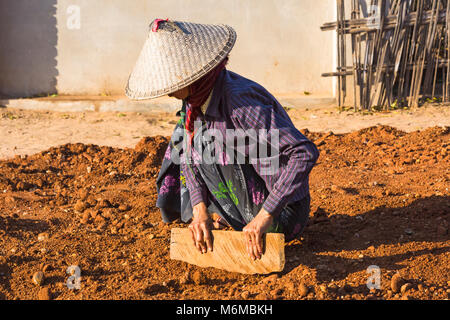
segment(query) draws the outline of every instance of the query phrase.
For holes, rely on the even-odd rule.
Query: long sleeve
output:
[[[193,162],[187,163],[183,157],[181,164],[182,176],[185,176],[186,185],[189,191],[191,204],[193,208],[197,203],[203,202],[207,205],[207,188],[196,166]]]
[[[261,176],[266,175],[265,180],[272,182],[272,187],[262,207],[274,216],[278,215],[281,211],[290,201],[294,195],[299,196],[299,192],[305,194],[308,190],[307,186],[309,174],[317,160],[319,156],[319,152],[316,146],[297,130],[282,107],[278,104],[262,103],[260,101],[268,100],[266,96],[259,100],[258,94],[246,94],[231,95],[229,100],[232,105],[232,120],[236,128],[245,130],[254,129],[258,132],[261,129],[266,129],[268,139],[271,144],[276,136],[275,130],[278,130],[279,136],[279,168],[277,173],[267,175],[264,168],[259,164],[254,165],[255,169]],[[300,196],[306,196],[306,194]]]

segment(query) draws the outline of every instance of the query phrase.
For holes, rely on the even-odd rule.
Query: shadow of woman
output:
[[[448,253],[450,248],[448,233],[448,215],[450,204],[450,196],[434,196],[417,200],[405,207],[390,208],[383,206],[356,216],[341,214],[331,216],[324,210],[320,208],[314,213],[304,234],[304,241],[294,241],[286,245],[286,267],[282,274],[287,274],[302,264],[317,271],[317,281],[327,281],[343,279],[350,273],[366,270],[371,264],[390,270],[397,270],[405,267],[399,263],[409,259],[429,255],[439,255]]]

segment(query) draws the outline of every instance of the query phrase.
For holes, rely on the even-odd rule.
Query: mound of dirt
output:
[[[450,243],[448,231],[450,206],[449,193],[449,128],[436,127],[421,131],[406,133],[388,126],[377,126],[346,134],[302,132],[318,145],[321,154],[317,165],[311,173],[311,219],[302,238],[288,243],[286,247],[286,268],[278,277],[264,281],[267,277],[240,275],[210,268],[202,269],[169,259],[170,229],[181,224],[163,224],[155,204],[156,198],[155,182],[169,138],[160,136],[143,138],[133,149],[120,149],[95,145],[69,144],[54,147],[39,153],[0,161],[0,299],[37,299],[42,287],[51,293],[53,299],[332,299],[399,299],[403,298],[436,299],[449,298]],[[372,265],[379,266],[381,273],[381,289],[369,290],[366,285],[368,277],[367,268]],[[71,290],[67,285],[69,266],[78,266],[82,278],[79,289]],[[392,292],[391,277],[398,272],[409,285],[403,292]],[[32,283],[32,275],[41,270],[46,276],[41,288]],[[202,281],[196,281],[196,274],[202,274]]]

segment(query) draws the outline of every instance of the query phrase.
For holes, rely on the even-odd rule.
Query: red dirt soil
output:
[[[169,259],[170,228],[182,226],[178,223],[166,225],[161,222],[159,211],[155,206],[156,196],[155,181],[168,140],[162,136],[143,138],[133,150],[78,144],[66,144],[29,156],[22,156],[0,161],[0,299],[307,299],[447,299],[450,294],[449,180],[449,142],[450,128],[435,127],[419,132],[406,133],[387,126],[377,126],[342,135],[302,132],[317,144],[321,153],[317,166],[313,170],[310,177],[312,202],[310,223],[301,239],[286,244],[286,267],[282,273],[273,275],[243,275],[210,268],[204,269]],[[65,272],[71,264],[81,267],[81,290],[69,290],[66,285],[69,275]],[[369,275],[365,270],[372,265],[381,267],[381,289],[370,291],[366,285]],[[393,292],[391,280],[398,271],[407,287],[405,292]],[[32,282],[33,273],[44,270],[43,290]]]

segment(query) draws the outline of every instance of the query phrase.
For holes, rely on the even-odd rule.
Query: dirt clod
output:
[[[128,205],[126,204],[122,204],[117,208],[121,211],[124,212],[129,210],[132,208]]]
[[[192,274],[192,278],[193,282],[197,285],[200,285],[205,284],[206,280],[205,276],[200,271],[196,271]]]
[[[264,278],[259,282],[261,283],[268,283],[275,282],[277,281],[279,277],[278,274],[274,274],[270,275]]]
[[[74,210],[81,213],[82,212],[88,208],[88,206],[89,206],[87,202],[80,200],[79,200],[75,203],[74,208]]]
[[[38,286],[42,286],[44,284],[45,278],[44,273],[42,271],[38,271],[33,274],[32,280],[34,284]]]
[[[183,285],[184,285],[188,283],[189,283],[190,279],[190,275],[189,272],[187,272],[180,278],[179,283]]]
[[[405,293],[413,288],[413,285],[410,283],[406,283],[402,285],[400,291],[402,294],[406,294]]]
[[[299,286],[298,292],[300,297],[306,297],[309,291],[309,288],[303,283],[302,282]]]
[[[281,295],[283,291],[281,291],[283,290],[279,288],[277,289],[271,290],[269,293],[272,298],[274,299],[278,299]]]
[[[41,233],[39,234],[37,239],[39,240],[37,241],[44,241],[49,239],[49,234],[44,232],[45,233]]]
[[[52,296],[50,289],[47,287],[43,287],[45,288],[41,288],[38,293],[38,299],[41,300],[51,300],[51,294]]]
[[[45,264],[42,269],[42,270],[44,273],[45,275],[45,272],[50,271],[54,270],[53,269],[53,267],[51,265],[47,264]]]
[[[399,273],[397,273],[392,277],[391,282],[391,288],[394,293],[396,293],[400,292],[401,288],[403,285],[405,281],[404,280]]]

